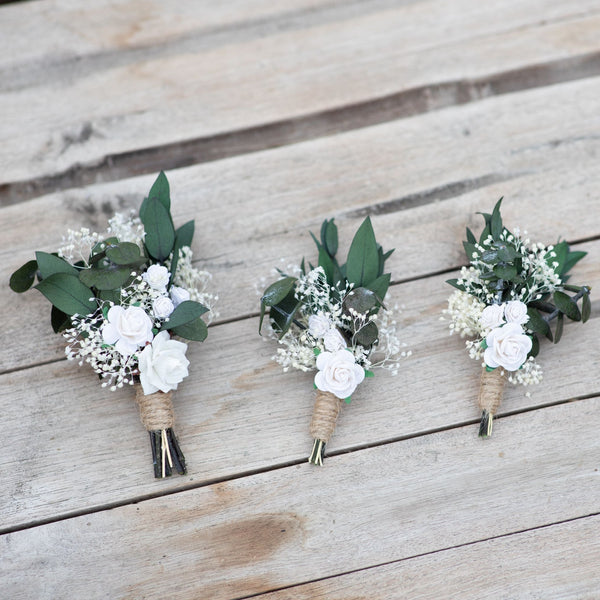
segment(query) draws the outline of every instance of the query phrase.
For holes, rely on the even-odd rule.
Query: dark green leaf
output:
[[[477,240],[472,231],[467,227],[466,230],[466,234],[467,242],[471,244],[476,244],[477,242]]]
[[[70,323],[70,317],[56,307],[56,306],[52,306],[51,313],[51,324],[54,332],[58,333],[62,331],[68,327]]]
[[[494,240],[499,240],[503,230],[503,225],[500,213],[500,208],[502,200],[501,197],[494,207],[491,219],[490,226],[491,233]]]
[[[347,313],[351,309],[355,309],[358,313],[365,314],[378,305],[378,300],[376,294],[371,290],[363,287],[359,287],[352,290],[345,298],[343,304],[345,310]]]
[[[564,265],[562,269],[559,274],[563,277],[565,275],[571,270],[576,263],[587,255],[587,252],[581,251],[572,251],[574,252],[569,252],[565,260]]]
[[[576,302],[569,296],[563,292],[557,291],[553,295],[554,302],[557,308],[562,312],[570,319],[576,321],[581,321],[581,314]]]
[[[346,274],[348,281],[356,286],[364,286],[368,285],[378,277],[379,267],[379,254],[377,248],[377,244],[371,222],[370,217],[367,217],[363,222],[356,233],[352,241],[348,255],[346,266]]]
[[[206,323],[199,317],[193,321],[187,323],[173,328],[171,329],[172,333],[188,340],[197,341],[201,342],[205,340],[208,334],[208,329]]]
[[[472,244],[468,242],[463,241],[463,247],[465,251],[468,260],[470,261],[474,260],[473,258],[473,254],[475,254],[479,255],[479,251],[474,244]]]
[[[111,302],[115,304],[119,304],[121,299],[120,294],[120,289],[112,289],[110,290],[100,290],[97,294],[99,298],[108,302]]]
[[[452,279],[446,280],[446,284],[447,283],[458,290],[465,291],[465,289],[464,285],[460,284],[458,284],[458,279],[454,278],[456,279]]]
[[[554,335],[554,342],[555,344],[559,342],[562,336],[564,324],[564,317],[563,313],[559,313],[557,317],[557,322]]]
[[[582,298],[582,307],[581,311],[582,321],[584,323],[589,319],[591,312],[591,303],[589,293],[585,293]]]
[[[293,322],[296,313],[301,306],[301,302],[296,299],[292,290],[284,299],[277,304],[271,307],[270,312],[270,317],[273,323],[273,327],[279,334],[280,339],[289,329]]]
[[[76,276],[78,275],[78,271],[73,266],[63,259],[57,256],[43,252],[36,252],[36,258],[42,279],[44,279],[55,273],[64,273]]]
[[[93,267],[79,272],[79,278],[82,283],[89,287],[94,287],[99,290],[117,290],[125,285],[131,275],[131,267],[125,265],[124,267],[100,268]]]
[[[374,322],[370,321],[364,325],[361,329],[356,332],[353,339],[356,343],[361,345],[367,348],[371,346],[378,338],[378,328]]]
[[[169,212],[161,202],[156,198],[148,198],[143,221],[146,234],[144,242],[150,256],[161,262],[167,258],[172,251],[175,240],[175,233]]]
[[[539,311],[535,308],[529,307],[527,310],[527,314],[529,315],[529,319],[526,325],[529,330],[546,336],[550,329],[548,322],[544,319]]]
[[[499,260],[499,255],[497,250],[496,250],[490,249],[492,250],[487,250],[483,252],[481,257],[483,261],[489,264],[494,264],[498,262]]]
[[[316,245],[319,251],[322,247],[322,245],[317,239],[315,235],[311,232],[309,232],[309,233]]]
[[[91,252],[91,256],[93,256],[100,253],[104,253],[107,247],[118,244],[119,240],[115,237],[111,237],[97,243],[93,248]]]
[[[192,240],[194,234],[195,224],[193,220],[187,222],[176,230],[175,241],[173,249],[173,256],[170,269],[172,282],[177,271],[180,250],[185,246],[191,247]]]
[[[50,302],[60,310],[68,315],[72,315],[76,314],[85,315],[89,314],[95,311],[97,307],[96,301],[90,288],[84,285],[76,276],[63,273],[55,273],[42,281],[35,286]]]
[[[326,250],[322,245],[319,249],[318,258],[318,265],[323,268],[325,273],[327,282],[330,286],[334,285],[334,264],[332,259]]]
[[[148,195],[148,199],[157,199],[165,207],[167,211],[170,211],[170,189],[168,181],[163,171],[161,171],[152,186]]]
[[[488,226],[486,224],[486,226],[483,230],[480,236],[479,244],[483,246],[483,242],[487,239],[490,234],[490,230]],[[489,215],[488,215],[488,216],[492,217]]]
[[[502,279],[510,281],[517,276],[517,269],[512,265],[508,265],[498,264],[494,266],[493,271],[496,276]]]
[[[265,291],[261,299],[261,303],[268,307],[277,304],[287,296],[294,287],[297,280],[295,277],[287,277],[277,281],[270,285]]]
[[[337,227],[334,223],[333,218],[328,222],[326,221],[325,235],[322,240],[325,247],[328,253],[333,257],[337,253],[338,247],[338,231]]]
[[[139,246],[137,244],[129,242],[122,242],[117,245],[107,248],[106,253],[106,257],[113,263],[119,265],[136,265],[143,264],[143,258],[140,264],[141,255]]]
[[[389,287],[391,278],[391,273],[386,274],[382,275],[368,285],[368,289],[374,292],[380,303],[382,305]]]
[[[38,267],[36,260],[30,260],[18,269],[11,275],[9,283],[10,288],[15,292],[22,293],[28,290],[33,284],[35,279],[35,275]]]
[[[538,336],[536,334],[532,334],[531,339],[532,337],[532,347],[530,351],[528,356],[534,357],[534,358],[538,355],[540,347],[539,340]]]
[[[497,254],[500,261],[507,262],[511,262],[516,259],[521,257],[521,254],[513,247],[509,245],[501,244],[498,247]]]
[[[161,330],[173,330],[178,327],[189,323],[196,320],[200,316],[209,311],[209,308],[197,302],[188,300],[180,303],[174,310],[169,317],[169,320],[163,324]]]

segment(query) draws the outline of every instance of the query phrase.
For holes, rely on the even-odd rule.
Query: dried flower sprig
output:
[[[486,224],[478,240],[467,227],[467,240],[463,243],[470,265],[461,269],[460,277],[446,281],[458,290],[449,297],[446,314],[450,316],[450,332],[471,338],[465,342],[471,358],[482,361],[483,368],[478,402],[482,412],[479,434],[483,438],[491,435],[494,415],[500,404],[505,379],[512,383],[525,385],[538,384],[542,378],[542,370],[536,359],[540,349],[540,334],[557,343],[561,339],[565,317],[574,321],[587,321],[591,308],[589,286],[575,286],[567,283],[569,270],[587,253],[571,250],[565,240],[548,246],[532,241],[517,229],[511,232],[503,224],[500,212],[502,198],[496,204],[491,214],[482,213]],[[555,318],[556,324],[552,332],[552,322]]]
[[[373,376],[372,368],[386,368],[396,375],[400,358],[410,355],[397,338],[396,323],[386,310],[381,317],[381,313],[391,277],[390,273],[384,273],[386,261],[393,251],[385,252],[376,241],[370,218],[367,217],[354,236],[345,265],[337,261],[338,231],[333,219],[324,221],[319,240],[311,233],[318,249],[318,266],[309,263],[307,270],[304,258],[299,268],[292,269],[293,275],[279,271],[280,278],[266,289],[261,299],[260,331],[268,308],[272,334],[277,337],[280,345],[274,358],[286,371],[292,368],[304,371],[317,370],[314,380],[317,396],[310,429],[314,439],[313,449],[308,461],[322,466],[325,446],[333,432],[342,401],[350,402],[351,396],[364,378]]]
[[[38,280],[36,287],[52,304],[51,323],[55,332],[61,332],[67,341],[67,359],[89,364],[102,381],[102,386],[113,390],[134,384],[142,421],[149,432],[156,478],[167,476],[174,470],[183,475],[186,471],[185,460],[172,428],[174,420],[171,393],[188,374],[187,344],[172,338],[176,337],[203,342],[208,332],[203,316],[210,311],[213,318],[217,296],[205,290],[211,275],[193,267],[191,245],[195,224],[192,220],[175,230],[170,211],[170,191],[167,177],[161,172],[140,208],[139,217],[117,214],[110,219],[106,233],[100,234],[84,228],[78,231],[69,230],[58,253],[36,252],[36,259],[25,264],[12,275],[9,286],[16,292],[25,292]]]

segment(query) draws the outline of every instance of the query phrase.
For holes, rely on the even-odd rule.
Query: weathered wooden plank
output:
[[[140,423],[131,391],[112,393],[102,389],[90,370],[65,362],[0,375],[0,404],[9,442],[0,459],[3,481],[0,508],[3,529],[134,499],[289,463],[306,460],[311,444],[308,428],[314,399],[311,375],[298,372],[285,373],[271,360],[276,344],[257,336],[257,318],[213,327],[205,344],[190,345],[191,374],[176,393],[177,432],[188,463],[189,475],[156,482],[152,477],[147,437]],[[402,338],[409,343],[414,356],[404,362],[397,378],[381,373],[361,387],[350,406],[345,406],[327,451],[334,453],[471,422],[470,435],[476,441],[479,415],[476,402],[479,380],[479,366],[467,356],[461,339],[451,336],[439,317],[452,288],[444,284],[445,275],[395,286],[394,299],[406,307],[399,317]],[[594,317],[587,324],[568,324],[559,346],[543,343],[541,360],[546,379],[527,396],[525,388],[508,386],[499,415],[600,392],[594,373],[600,363],[600,320],[594,307]],[[502,447],[513,426],[499,418],[492,443]],[[600,288],[600,271],[596,268],[585,281],[595,288]],[[600,241],[580,246],[597,255]]]
[[[219,311],[225,320],[257,311],[257,299],[251,291],[261,276],[268,276],[281,257],[285,265],[315,254],[307,230],[316,230],[323,219],[336,216],[345,244],[366,213],[372,213],[375,229],[384,246],[397,248],[389,263],[395,279],[414,277],[453,268],[465,261],[461,245],[465,223],[478,230],[481,219],[475,212],[487,209],[503,194],[506,198],[504,209],[506,220],[529,230],[533,238],[550,242],[562,236],[570,240],[590,238],[600,233],[596,194],[600,181],[596,155],[600,150],[600,119],[597,107],[600,78],[499,98],[281,149],[170,172],[175,222],[196,218],[199,223],[195,246],[200,265],[214,273],[214,286],[221,296]],[[103,229],[108,214],[139,205],[154,176],[137,178],[49,196],[0,210],[0,280],[6,281],[13,270],[32,257],[34,249],[55,251],[67,227]],[[62,356],[62,343],[46,323],[48,307],[35,291],[18,298],[4,286],[0,290],[0,321],[4,324],[7,342],[0,350],[0,365],[6,370]],[[24,338],[37,341],[36,353],[20,341]],[[14,320],[14,306],[19,306],[20,322]]]
[[[375,589],[378,598],[389,600],[416,598],[420,600],[438,600],[444,598],[511,600],[532,600],[542,598],[546,600],[596,600],[600,586],[600,576],[597,567],[600,561],[600,517],[594,516],[479,543],[410,559],[403,561],[259,596],[260,600],[346,600],[372,597]]]
[[[508,434],[483,443],[474,437],[470,426],[334,457],[327,468],[318,470],[303,464],[41,526],[2,536],[3,588],[11,598],[70,598],[74,597],[159,598],[175,594],[180,598],[235,598],[414,556],[597,513],[599,488],[596,432],[600,398],[570,403],[507,418]]]
[[[300,5],[301,11],[269,11],[266,3],[259,3],[270,26],[253,23],[249,30],[231,25],[248,18],[251,11],[239,3],[229,12],[217,9],[212,17],[206,17],[206,4],[194,4],[179,16],[154,2],[130,3],[125,10],[101,4],[88,12],[67,3],[65,10],[52,11],[54,4],[37,3],[10,11],[11,19],[0,21],[1,37],[15,62],[0,70],[0,111],[4,116],[0,147],[1,183],[67,173],[61,185],[77,185],[77,165],[102,163],[107,168],[93,176],[101,182],[119,154],[290,119],[389,96],[393,105],[417,103],[422,111],[505,91],[502,76],[511,80],[508,90],[563,81],[599,72],[598,57],[585,67],[568,61],[574,57],[597,56],[598,4],[591,0],[566,3],[555,0],[516,0],[475,4],[470,0],[461,0],[451,6],[444,2],[376,3],[373,10],[357,10],[357,4]],[[16,30],[15,21],[25,21],[32,31],[49,30],[51,51],[25,52],[23,57],[8,43]],[[521,77],[514,72],[526,67],[556,63],[538,82],[536,68]],[[176,157],[173,167],[207,159],[192,153]],[[438,84],[483,78],[478,84],[437,88]],[[302,133],[295,132],[271,145],[304,139]],[[425,86],[421,93],[405,98],[393,94]],[[331,13],[324,23],[317,18],[320,9]],[[229,153],[246,152],[248,148],[230,149]],[[162,162],[168,160],[163,151],[158,153]],[[159,29],[165,12],[165,29]],[[318,125],[310,137],[319,136]],[[323,132],[330,132],[323,118]],[[158,34],[164,42],[155,46]],[[210,153],[210,145],[199,152]]]

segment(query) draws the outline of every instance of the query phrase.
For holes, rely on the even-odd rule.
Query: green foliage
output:
[[[353,239],[349,251],[346,265],[346,277],[348,281],[356,286],[367,286],[379,276],[379,254],[375,237],[370,218],[371,217],[367,217],[360,226]]]
[[[180,303],[174,310],[169,317],[169,320],[163,324],[161,330],[173,330],[196,320],[202,315],[209,311],[209,309],[200,303],[189,300]]]
[[[278,305],[284,301],[289,295],[293,296],[293,292],[297,279],[294,277],[285,277],[285,278],[277,281],[270,285],[265,291],[261,299],[261,309],[259,325],[259,334],[261,330],[267,306],[268,307],[273,307]],[[286,302],[286,306],[290,305],[290,302]]]
[[[175,241],[173,249],[173,256],[170,269],[171,273],[171,281],[173,281],[177,269],[179,258],[179,251],[185,246],[191,247],[195,226],[194,220],[192,220],[187,222],[176,230],[175,235]]]
[[[22,293],[31,288],[35,280],[35,277],[38,267],[36,260],[30,260],[18,269],[11,275],[9,283],[10,288],[15,292]]]
[[[146,202],[144,213],[142,220],[146,234],[144,241],[147,250],[150,256],[159,262],[163,262],[170,254],[173,248],[175,241],[175,232],[169,211],[157,197],[149,197]]]
[[[206,324],[200,316],[192,321],[186,323],[170,329],[172,333],[188,340],[203,342],[206,338],[208,334],[208,329]]]
[[[36,252],[36,259],[41,277],[41,279],[45,279],[56,273],[65,273],[71,275],[77,276],[78,274],[77,270],[65,260],[53,254],[49,254],[44,252]]]
[[[54,273],[40,282],[35,286],[56,308],[68,315],[72,315],[76,314],[85,315],[93,313],[97,307],[97,303],[90,288],[84,285],[76,276],[64,273]]]

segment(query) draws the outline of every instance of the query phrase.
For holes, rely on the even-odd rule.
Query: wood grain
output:
[[[10,143],[0,145],[1,183],[25,182],[3,192],[8,201],[41,193],[56,186],[71,187],[157,169],[156,159],[164,169],[168,154],[173,153],[168,169],[209,159],[213,140],[220,156],[284,144],[362,125],[358,114],[349,125],[326,111],[357,105],[369,124],[369,109],[359,104],[388,96],[390,105],[402,105],[395,115],[383,106],[377,107],[387,119],[423,111],[537,85],[546,85],[600,73],[596,42],[600,16],[594,0],[566,3],[555,0],[513,0],[478,4],[465,0],[453,3],[437,2],[369,3],[360,11],[358,3],[301,3],[297,10],[270,9],[267,2],[235,3],[229,11],[218,9],[205,25],[206,3],[194,3],[180,14],[154,1],[96,5],[88,12],[68,3],[62,10],[52,3],[34,3],[32,7],[9,9],[9,18],[0,21],[0,37],[9,48],[0,67],[0,110],[5,117],[3,135]],[[248,136],[217,141],[210,137],[272,123],[290,123],[284,135],[259,130]],[[10,44],[26,20],[29,31],[45,42],[35,51],[25,40],[15,40],[16,47],[29,46],[21,55]],[[164,152],[162,146],[205,137],[208,143],[178,154],[175,146]],[[156,148],[139,160],[121,154]],[[293,123],[297,117],[325,113],[315,121]],[[251,17],[253,5],[260,6],[256,17]],[[395,94],[416,89],[404,98]],[[46,176],[50,178],[38,184],[35,179]],[[555,65],[547,72],[543,65]]]
[[[373,597],[373,589],[379,598],[398,600],[415,597],[421,600],[439,600],[441,592],[445,598],[505,600],[539,600],[596,600],[600,587],[597,565],[600,560],[599,515],[573,521],[406,560],[280,591],[258,596],[261,600],[354,600]]]
[[[596,513],[600,491],[597,454],[596,424],[600,401],[598,397],[506,418],[508,433],[482,444],[469,426],[331,458],[326,468],[316,469],[307,463],[66,520],[5,535],[1,539],[4,589],[11,598],[70,598],[74,597],[159,598],[175,594],[179,598],[234,598],[419,555]]]

